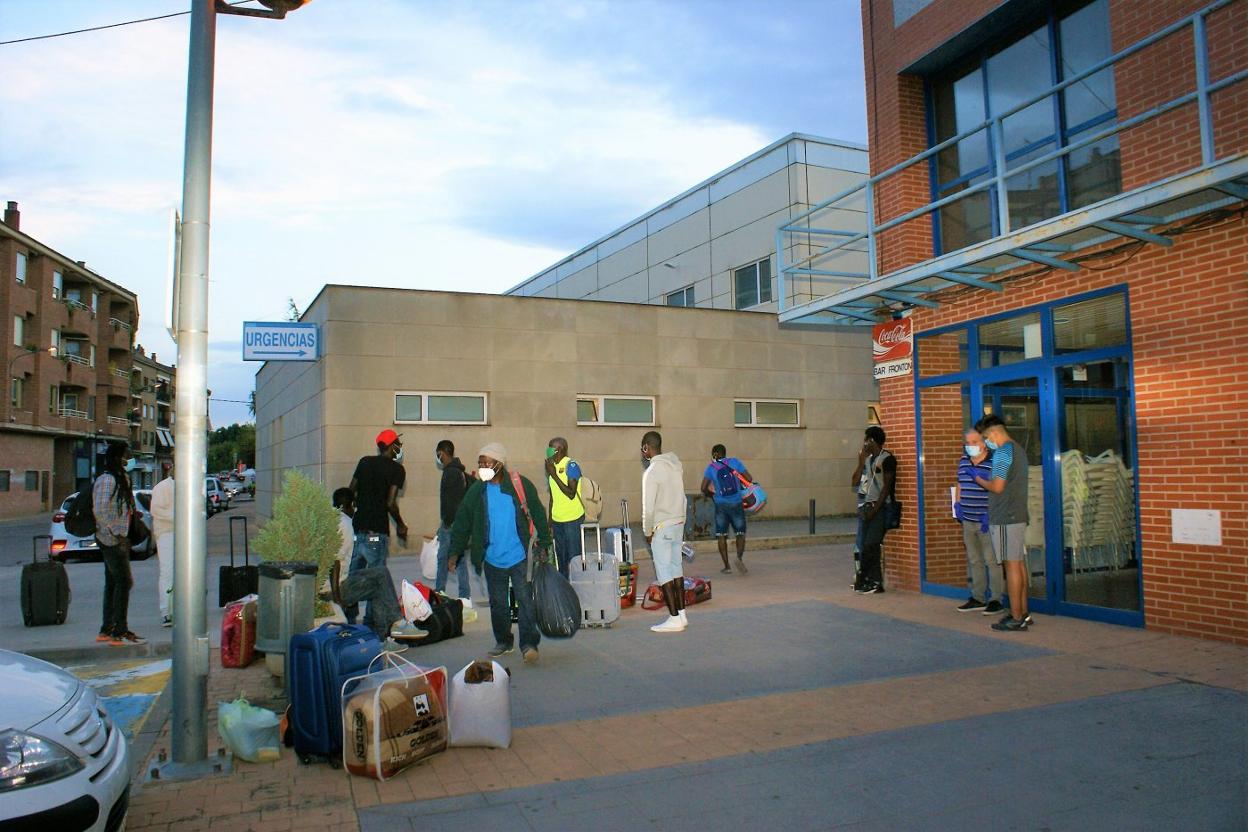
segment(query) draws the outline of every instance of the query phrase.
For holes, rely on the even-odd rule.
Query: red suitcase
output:
[[[255,652],[257,601],[256,596],[248,596],[227,605],[222,621],[220,658],[222,666],[228,668],[241,668],[249,666],[254,660]]]

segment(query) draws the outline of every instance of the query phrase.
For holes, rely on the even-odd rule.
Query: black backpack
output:
[[[68,532],[78,537],[91,537],[95,535],[97,527],[93,511],[93,484],[80,490],[71,503],[65,516],[64,525]]]

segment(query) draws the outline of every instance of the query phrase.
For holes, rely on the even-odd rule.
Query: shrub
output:
[[[264,561],[305,561],[317,563],[317,592],[326,580],[342,541],[337,510],[333,508],[329,495],[324,487],[292,468],[285,474],[282,493],[274,502],[272,518],[261,527],[254,541],[254,547]],[[317,600],[316,617],[329,615],[332,608],[325,602]]]

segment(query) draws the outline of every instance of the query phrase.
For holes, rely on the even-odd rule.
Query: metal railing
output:
[[[110,371],[113,376],[123,379],[129,380],[131,373],[129,370],[118,368],[112,368]]]
[[[90,360],[79,354],[67,352],[63,352],[62,356],[66,361],[86,366],[91,366]]]
[[[87,411],[80,410],[63,405],[58,408],[59,415],[63,417],[70,417],[82,419],[87,419],[88,415]]]
[[[132,330],[131,324],[116,318],[110,318],[109,323],[118,328],[128,331]]]
[[[879,277],[878,238],[884,232],[984,191],[995,194],[998,230],[990,240],[1011,234],[1008,181],[1038,167],[1071,154],[1193,102],[1197,103],[1202,167],[1208,167],[1216,161],[1210,96],[1248,78],[1248,69],[1240,69],[1215,82],[1210,82],[1206,17],[1240,0],[1217,0],[1202,9],[1166,27],[1032,97],[816,205],[778,227],[775,233],[778,307],[782,313],[786,307],[786,276],[802,276],[814,279],[835,277],[873,280]],[[1194,40],[1195,89],[1100,130],[1091,129],[1084,137],[1013,167],[1007,167],[1004,138],[1005,120],[1132,56],[1189,26]],[[984,181],[877,224],[874,217],[879,184],[984,131],[988,131],[992,158]],[[815,227],[810,221],[851,199],[865,201],[866,231]],[[784,259],[786,235],[806,235],[809,246],[815,246],[810,237],[837,238],[833,242],[789,264]],[[867,253],[868,272],[845,272],[814,268],[817,263],[836,254]],[[1043,220],[1049,222],[1087,208],[1083,206]],[[1174,66],[1170,77],[1182,76],[1182,68]],[[969,243],[953,251],[974,245]]]
[[[66,298],[65,301],[66,305],[71,309],[76,309],[88,312],[92,312],[93,311],[90,306],[78,300],[71,298]]]
[[[121,425],[125,426],[130,424],[128,417],[108,416],[107,421],[110,424]]]

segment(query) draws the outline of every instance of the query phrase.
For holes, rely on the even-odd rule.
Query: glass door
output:
[[[1046,542],[1045,481],[1042,451],[1048,411],[1043,407],[1044,393],[1049,386],[1041,376],[1025,376],[984,384],[981,391],[983,412],[995,414],[1003,420],[1011,439],[1023,447],[1027,455],[1028,475],[1028,523],[1025,536],[1029,581],[1029,606],[1041,611],[1051,611],[1053,600],[1047,578],[1050,572]]]

